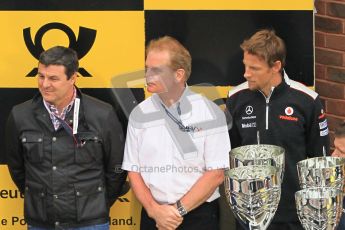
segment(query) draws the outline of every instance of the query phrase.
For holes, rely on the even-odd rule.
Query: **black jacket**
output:
[[[78,89],[78,96],[80,100],[78,138],[83,144],[79,148],[75,143],[73,138],[61,127],[55,131],[48,113],[39,94],[32,99],[14,107],[9,116],[6,128],[6,144],[8,164],[11,176],[18,188],[24,195],[24,215],[28,224],[49,227],[76,227],[104,223],[109,220],[109,209],[118,196],[126,177],[126,173],[119,171],[123,158],[124,138],[121,126],[114,111],[110,105],[83,94]],[[73,123],[73,107],[64,119],[69,123]]]
[[[329,142],[327,122],[322,106],[321,102],[317,93],[297,82],[290,80],[286,75],[281,84],[274,88],[270,98],[266,98],[260,91],[249,91],[247,82],[238,86],[229,92],[229,96],[227,100],[227,107],[233,118],[233,127],[230,131],[230,136],[232,148],[244,145],[257,144],[257,131],[259,131],[260,141],[261,144],[271,144],[281,146],[286,150],[285,161],[285,170],[282,188],[282,194],[278,209],[273,220],[275,223],[299,222],[296,211],[294,195],[296,191],[300,189],[298,180],[296,164],[297,162],[307,158],[319,156],[323,155],[323,147],[328,154],[329,152]]]

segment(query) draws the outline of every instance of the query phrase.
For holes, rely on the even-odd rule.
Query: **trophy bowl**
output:
[[[313,188],[307,188],[296,192],[295,197],[297,212],[300,221],[305,230],[331,230],[335,229],[339,221],[342,214],[342,208],[343,198],[342,191],[336,188],[326,187],[317,187]]]
[[[339,189],[343,191],[344,185],[345,162],[345,158],[337,157],[332,157],[328,156],[326,157],[318,157],[306,159],[301,161],[297,163],[297,168],[299,181],[301,189],[312,187],[334,187]]]
[[[246,145],[232,149],[230,152],[230,168],[234,168],[242,166],[257,165],[263,165],[274,166],[278,168],[278,172],[280,176],[280,181],[282,182],[284,174],[285,162],[285,152],[284,148],[277,146],[273,145],[259,144],[254,145]]]
[[[262,230],[266,229],[272,220],[279,203],[281,191],[279,174],[277,168],[272,166],[256,165],[252,165],[250,166],[244,166],[230,169],[225,172],[225,178],[224,182],[226,198],[236,218],[248,229],[253,229]]]

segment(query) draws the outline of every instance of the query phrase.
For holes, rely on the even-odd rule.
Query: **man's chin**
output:
[[[51,96],[42,94],[43,99],[47,102],[51,104],[53,104],[53,100],[54,101],[52,97]]]
[[[258,87],[254,85],[248,85],[249,90],[254,91],[258,90]]]

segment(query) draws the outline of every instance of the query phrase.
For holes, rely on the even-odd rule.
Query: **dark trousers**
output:
[[[218,199],[211,202],[206,202],[195,209],[188,213],[183,217],[183,221],[181,225],[176,230],[219,230],[219,208]],[[155,221],[149,217],[144,207],[141,212],[141,217],[140,230],[155,230],[157,229]]]

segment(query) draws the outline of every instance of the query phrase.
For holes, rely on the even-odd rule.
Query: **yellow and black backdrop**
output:
[[[145,44],[151,39],[166,35],[176,37],[189,49],[193,58],[192,74],[188,84],[197,91],[201,92],[220,105],[224,104],[224,99],[229,88],[244,81],[243,74],[242,53],[238,45],[260,28],[272,28],[285,40],[288,52],[286,70],[292,79],[300,81],[313,88],[314,83],[313,14],[313,0],[291,0],[287,1],[265,0],[243,0],[239,1],[223,0],[111,0],[1,0],[0,5],[0,117],[0,229],[25,229],[22,196],[13,184],[8,173],[4,148],[4,126],[9,112],[12,106],[29,99],[37,93],[36,86],[37,60],[40,53],[52,46],[59,45],[69,46],[78,52],[80,63],[77,84],[84,92],[112,104],[116,108],[125,130],[128,115],[132,108],[145,98],[143,77]],[[140,206],[128,187],[111,210],[111,229],[139,229],[139,221]],[[222,212],[222,229],[233,229],[228,213]]]

